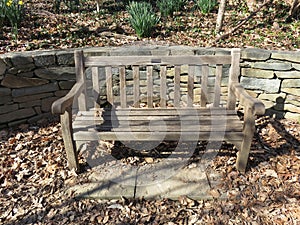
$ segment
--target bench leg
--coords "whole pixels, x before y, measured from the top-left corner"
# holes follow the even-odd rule
[[[252,141],[254,135],[255,129],[255,118],[251,111],[251,110],[246,109],[248,110],[245,110],[244,119],[244,125],[243,132],[244,136],[243,140],[241,144],[241,148],[239,152],[238,151],[236,166],[238,171],[242,172],[243,174],[246,170],[246,168],[248,160],[250,150]]]
[[[70,169],[74,169],[77,171],[79,170],[79,166],[77,153],[74,140],[73,141],[72,130],[72,117],[71,108],[69,108],[69,109],[65,111],[65,113],[60,116],[61,123],[62,129],[62,134],[64,142],[64,144],[67,156],[68,164],[68,165]]]

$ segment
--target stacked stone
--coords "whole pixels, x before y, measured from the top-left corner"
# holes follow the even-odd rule
[[[267,109],[267,114],[276,116],[278,118],[290,118],[300,120],[300,52],[278,51],[272,51],[257,49],[247,49],[242,52],[242,60],[243,58],[241,73],[241,83],[245,88],[250,90],[249,92],[255,97],[257,97],[263,101]]]
[[[75,82],[75,75],[73,51],[68,52],[64,51],[40,52],[35,52],[18,53],[2,55],[0,59],[0,128],[6,126],[13,126],[22,123],[31,123],[36,122],[51,115],[50,110],[52,102],[60,97],[65,95]]]
[[[4,54],[0,56],[0,127],[13,126],[25,122],[32,123],[51,115],[50,109],[52,102],[67,93],[75,82],[75,75],[73,49],[68,51],[44,51],[22,52]],[[267,108],[267,114],[282,117],[300,120],[300,52],[290,51],[273,51],[257,49],[246,49],[242,51],[240,83],[248,90],[250,94],[262,100]],[[127,46],[129,47],[103,48],[91,48],[87,49],[91,54],[110,55],[179,55],[199,55],[230,54],[230,49],[188,47],[184,46]],[[171,104],[174,97],[174,69],[169,67],[167,71],[168,103]],[[187,97],[187,68],[183,67],[181,72],[181,100],[186,103]],[[200,84],[201,74],[201,66],[196,72],[194,87],[194,102],[199,103],[201,88]],[[228,78],[228,68],[224,67],[225,75],[222,79],[221,96],[222,103],[226,102]],[[140,99],[145,102],[147,91],[146,71],[141,72]],[[159,78],[159,69],[154,69],[154,100],[159,100],[160,83]],[[128,88],[127,94],[133,94],[132,71],[127,70],[126,76]],[[209,80],[209,90],[213,91],[214,79],[213,75],[215,68],[211,66]],[[118,85],[115,85],[113,92],[118,95]],[[208,97],[211,102],[214,95],[212,91]],[[105,95],[105,89],[100,89],[101,94]],[[119,83],[116,77],[114,84]]]

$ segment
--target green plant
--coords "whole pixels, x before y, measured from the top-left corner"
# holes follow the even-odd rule
[[[131,2],[126,8],[130,16],[129,18],[129,22],[131,26],[132,26],[136,33],[139,38],[146,37],[150,37],[154,28],[157,24],[159,21],[159,16],[158,18],[152,8],[151,4],[146,2]]]
[[[184,0],[160,0],[162,1],[157,1],[157,7],[158,7],[160,11],[162,16],[166,17],[168,16],[172,16],[175,11],[179,11],[184,4]]]
[[[197,5],[200,9],[202,13],[206,14],[210,12],[217,4],[217,0],[196,0],[196,3]]]
[[[0,0],[0,29],[3,30],[3,27],[6,22],[10,22],[9,23],[12,28],[12,31],[15,36],[15,38],[17,37],[18,29],[18,25],[20,24],[22,15],[23,13],[23,6],[24,4],[22,0]]]

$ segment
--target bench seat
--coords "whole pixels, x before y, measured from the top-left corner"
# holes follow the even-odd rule
[[[79,111],[73,123],[73,136],[75,141],[113,140],[126,141],[156,141],[160,140],[173,141],[179,140],[184,141],[190,141],[205,140],[218,141],[223,140],[230,141],[241,142],[243,138],[243,122],[239,119],[235,110],[227,110],[223,108],[210,109],[196,108],[177,109],[173,108],[163,109],[147,108],[143,109],[139,108],[125,109]]]

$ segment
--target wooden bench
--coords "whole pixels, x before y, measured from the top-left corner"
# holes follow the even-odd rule
[[[264,114],[265,108],[262,102],[250,96],[239,83],[238,78],[240,71],[240,49],[232,49],[230,55],[160,56],[95,56],[88,55],[82,51],[75,51],[75,62],[77,81],[68,94],[54,102],[52,106],[52,113],[61,115],[62,132],[69,165],[70,168],[78,169],[78,164],[76,144],[83,141],[104,140],[135,141],[160,141],[165,140],[196,141],[200,140],[219,141],[227,141],[234,144],[239,151],[237,157],[236,166],[239,171],[244,172],[247,164],[251,144],[255,129],[255,116]],[[239,118],[236,110],[238,104],[243,105],[244,118],[242,122]],[[72,115],[72,107],[76,109],[78,103],[78,113],[74,119]],[[106,105],[101,103],[101,99],[106,101]],[[131,81],[127,80],[131,73]],[[185,75],[185,83],[181,82]],[[92,97],[87,93],[92,91]],[[142,88],[146,94],[142,94]],[[142,102],[146,103],[141,107]]]

